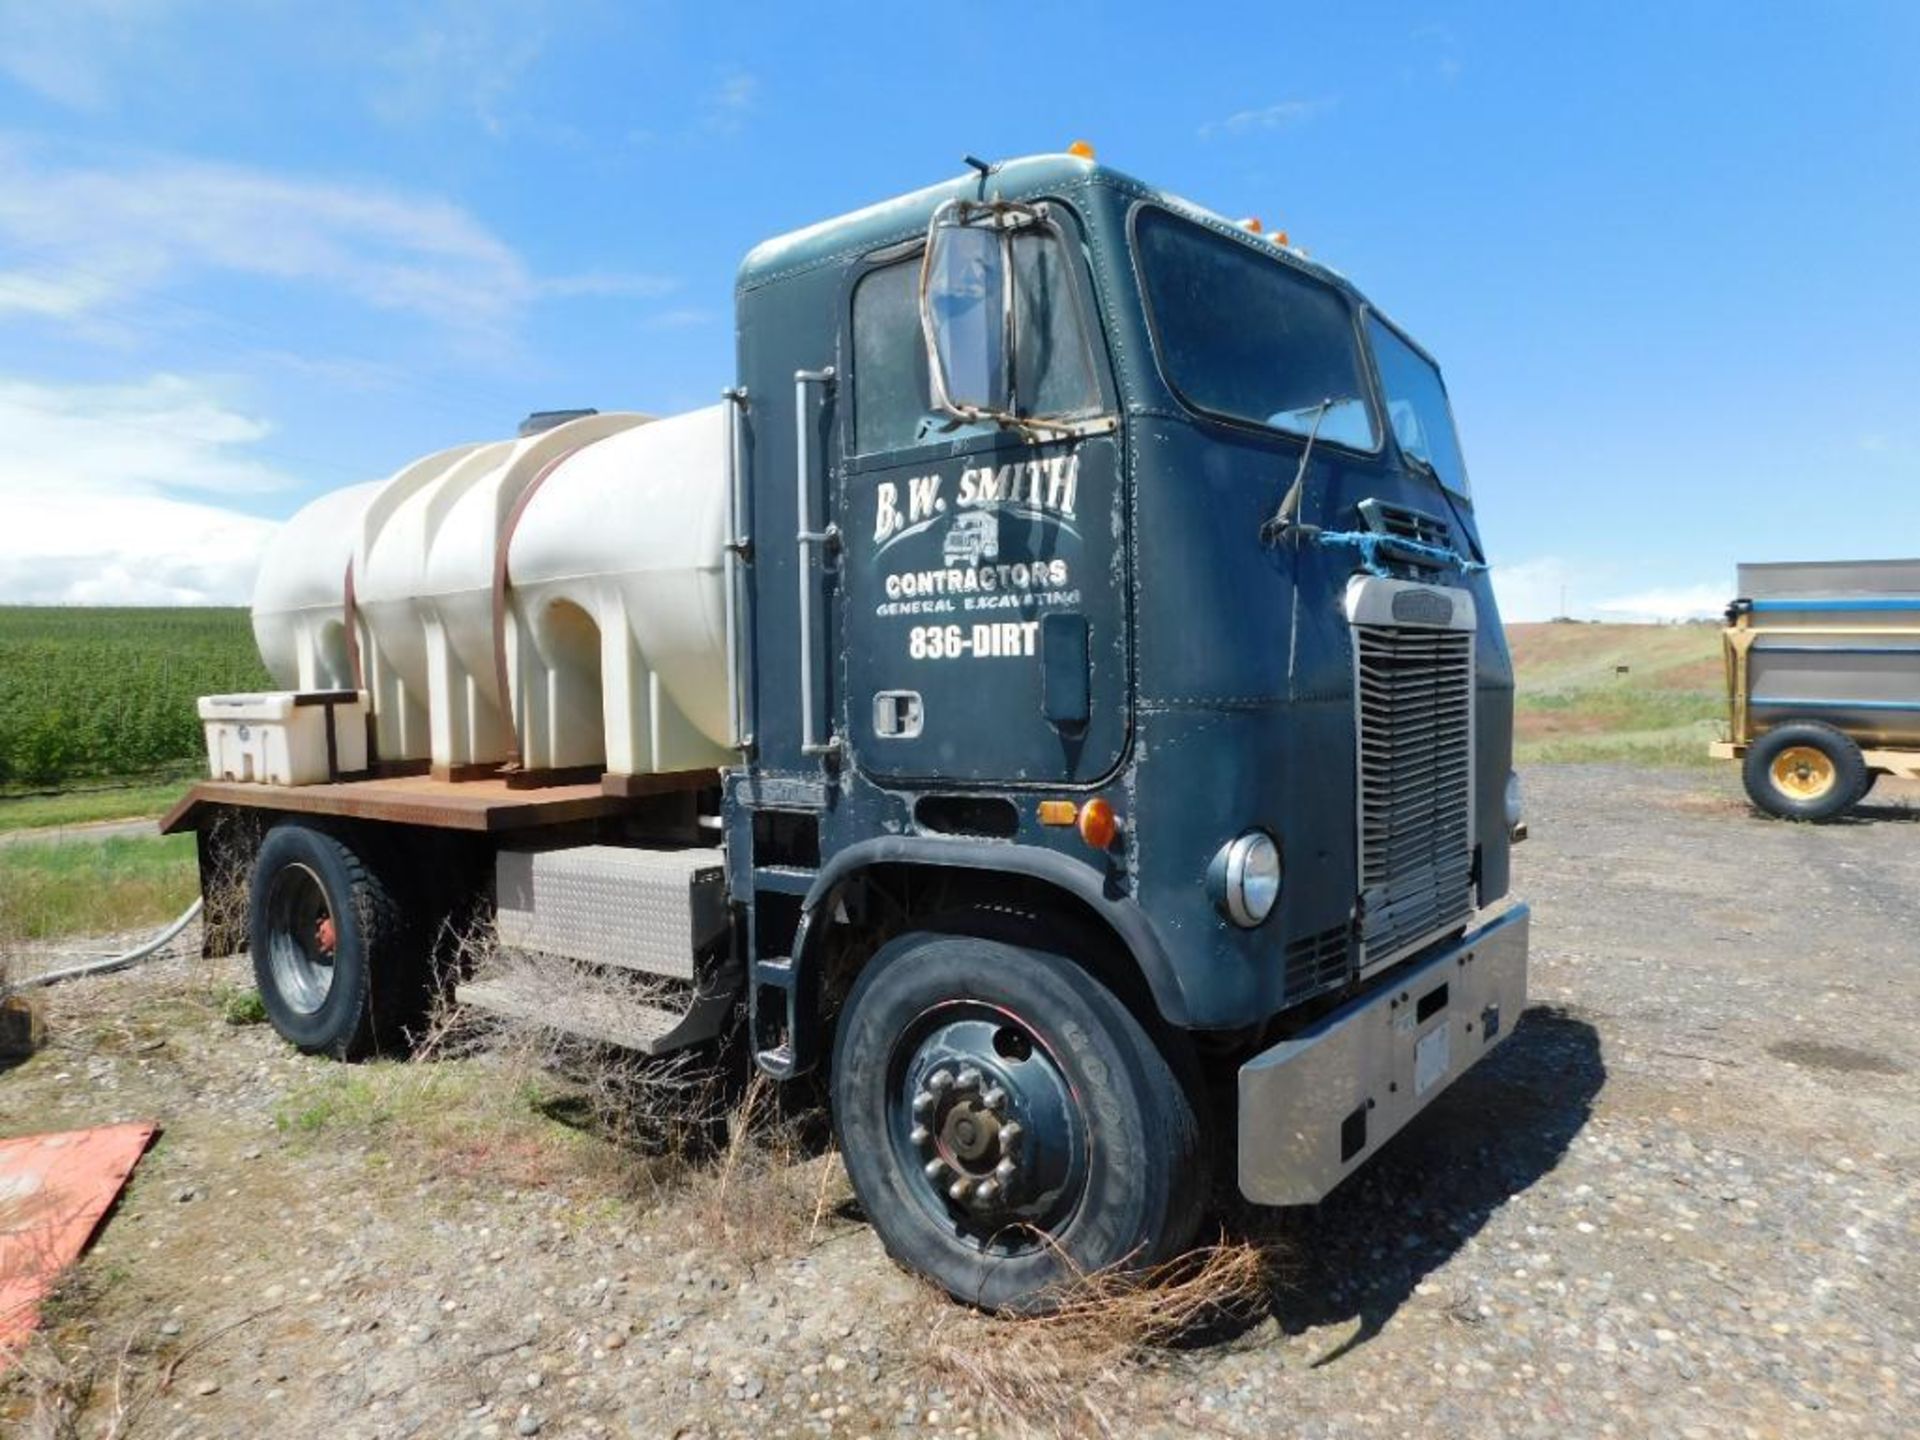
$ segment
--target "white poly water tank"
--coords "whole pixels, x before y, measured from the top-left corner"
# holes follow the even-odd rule
[[[515,526],[509,553],[509,653],[522,764],[533,769],[600,765],[611,774],[638,774],[718,767],[728,758],[724,559],[727,416],[718,406],[622,432],[569,455],[544,482]]]
[[[636,414],[587,415],[517,440],[457,447],[423,458],[383,482],[330,494],[303,509],[275,536],[256,587],[254,625],[262,655],[279,683],[297,689],[360,688],[369,693],[379,760],[426,760],[446,776],[488,773],[516,752],[523,768],[541,770],[597,765],[616,775],[715,767],[728,759],[723,572],[727,428],[722,407],[658,422]],[[357,640],[358,676],[348,642],[349,623]]]
[[[373,695],[381,758],[429,758],[437,769],[452,771],[499,765],[512,749],[495,648],[494,575],[501,536],[520,496],[567,456],[599,439],[645,422],[638,414],[586,415],[528,437],[475,448],[450,464],[422,463],[393,478],[363,513],[355,556],[355,599],[367,639],[361,651],[366,687]]]
[[[325,494],[300,510],[277,531],[263,553],[252,602],[252,618],[257,647],[276,684],[288,691],[348,690],[354,683],[344,601],[345,578],[352,556],[359,517],[383,483],[371,482]]]

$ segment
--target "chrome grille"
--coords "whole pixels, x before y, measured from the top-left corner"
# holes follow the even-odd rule
[[[1288,1002],[1293,1003],[1345,982],[1348,975],[1350,941],[1349,926],[1342,924],[1323,931],[1295,939],[1287,948],[1285,959],[1285,988]]]
[[[1353,626],[1358,735],[1362,971],[1370,970],[1402,956],[1471,915],[1473,632],[1464,630],[1366,624]]]

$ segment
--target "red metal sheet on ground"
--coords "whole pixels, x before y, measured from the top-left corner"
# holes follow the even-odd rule
[[[37,1321],[39,1305],[62,1269],[81,1253],[156,1131],[151,1123],[132,1123],[79,1131],[0,1140],[0,1373],[5,1371],[9,1355],[28,1337]]]

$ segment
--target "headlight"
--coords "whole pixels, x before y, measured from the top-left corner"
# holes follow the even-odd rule
[[[1525,839],[1527,831],[1524,810],[1524,800],[1521,782],[1517,772],[1511,772],[1505,788],[1504,812],[1511,839],[1516,840]]]
[[[1225,845],[1214,859],[1209,876],[1216,902],[1234,923],[1246,929],[1260,925],[1274,909],[1281,888],[1282,874],[1279,850],[1270,836],[1260,831],[1249,831]]]

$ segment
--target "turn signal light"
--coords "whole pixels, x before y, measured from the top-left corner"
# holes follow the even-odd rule
[[[1076,139],[1070,143],[1067,149],[1069,155],[1086,160],[1093,160],[1097,158],[1094,148],[1090,142]]]
[[[1083,842],[1098,851],[1106,851],[1111,847],[1118,833],[1118,821],[1110,803],[1103,799],[1096,798],[1086,802],[1079,810],[1078,827]]]

